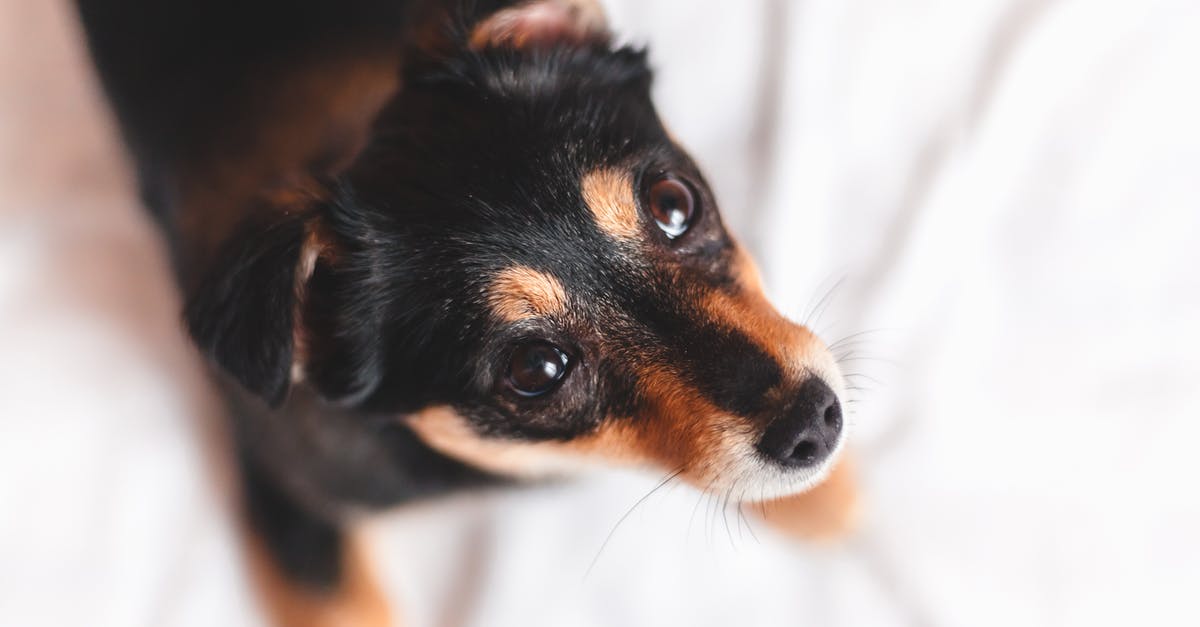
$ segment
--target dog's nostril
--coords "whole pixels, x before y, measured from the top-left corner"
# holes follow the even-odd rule
[[[824,423],[829,434],[834,435],[840,433],[842,426],[842,413],[840,405],[835,399],[832,405],[825,409],[824,416]]]
[[[817,461],[820,447],[814,440],[802,440],[797,444],[788,457],[795,465],[810,465]]]

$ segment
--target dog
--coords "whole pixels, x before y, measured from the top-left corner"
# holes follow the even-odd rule
[[[143,198],[165,235],[183,299],[185,325],[224,395],[238,464],[251,563],[273,618],[281,624],[387,624],[396,618],[370,576],[369,555],[353,533],[361,514],[455,491],[562,473],[592,462],[655,467],[706,491],[771,500],[767,518],[804,537],[834,533],[849,525],[857,502],[844,449],[843,380],[829,348],[808,329],[781,316],[765,299],[753,261],[723,226],[716,200],[695,163],[664,128],[650,99],[651,74],[645,50],[615,44],[600,8],[587,0],[352,0],[340,2],[260,0],[165,3],[153,0],[78,0],[90,50],[138,172]]]

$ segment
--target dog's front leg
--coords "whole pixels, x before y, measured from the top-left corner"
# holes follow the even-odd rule
[[[243,468],[246,517],[246,552],[249,570],[268,619],[279,627],[384,627],[396,624],[390,607],[372,572],[362,535],[305,511],[251,465]]]
[[[346,546],[341,561],[342,571],[337,582],[332,587],[318,586],[293,579],[283,568],[264,542],[252,533],[248,539],[250,569],[263,608],[271,623],[280,627],[383,627],[400,624],[393,620],[391,609],[373,576],[365,554],[357,539],[346,536]]]
[[[847,452],[836,464],[827,478],[821,483],[806,492],[762,503],[759,509],[767,522],[780,531],[801,539],[824,541],[833,540],[846,536],[855,529],[860,513],[860,503],[852,458]]]

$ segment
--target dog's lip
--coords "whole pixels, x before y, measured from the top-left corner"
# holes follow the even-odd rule
[[[819,464],[815,467],[807,468],[798,467],[794,468],[785,468],[772,464],[770,468],[766,468],[766,462],[762,462],[764,469],[770,476],[760,479],[760,492],[765,499],[780,498],[805,492],[820,484],[827,478],[843,455],[847,439],[844,432],[837,440],[829,455]]]

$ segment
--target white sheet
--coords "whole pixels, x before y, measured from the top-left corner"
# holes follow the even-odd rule
[[[658,492],[624,521],[587,572],[611,528],[657,478],[613,473],[531,490],[452,499],[395,513],[374,526],[381,569],[408,625],[1004,625],[1197,624],[1200,560],[1197,440],[1200,432],[1200,121],[1200,5],[1190,0],[965,2],[807,0],[747,2],[614,0],[609,7],[619,30],[653,45],[662,115],[708,170],[730,224],[757,253],[780,308],[800,317],[837,284],[818,326],[829,338],[870,329],[855,380],[863,384],[853,422],[868,510],[860,531],[842,546],[798,546],[753,522],[753,533],[683,486]],[[239,565],[219,464],[204,444],[211,402],[174,320],[175,306],[155,239],[133,203],[62,6],[30,0],[0,6],[0,449],[0,625],[254,624],[259,620]]]

